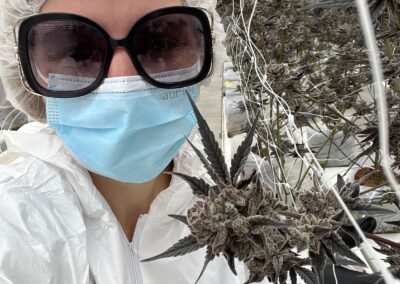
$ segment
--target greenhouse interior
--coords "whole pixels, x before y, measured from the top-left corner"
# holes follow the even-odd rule
[[[167,169],[172,178],[184,181],[192,196],[190,206],[183,211],[164,211],[160,213],[185,232],[174,235],[165,245],[156,245],[152,253],[139,253],[133,269],[141,267],[142,275],[132,282],[116,277],[115,282],[106,282],[94,271],[93,282],[66,282],[55,276],[55,282],[42,280],[29,281],[20,272],[16,278],[7,276],[17,256],[2,253],[2,238],[8,234],[0,235],[0,283],[141,283],[194,284],[269,283],[342,284],[375,283],[400,284],[400,0],[214,0],[211,5],[215,11],[207,20],[221,28],[213,35],[214,49],[219,49],[218,60],[214,59],[211,73],[201,87],[197,100],[193,100],[186,89],[185,103],[192,108],[198,124],[194,128],[201,142],[196,144],[186,133],[185,142],[204,170],[204,175]],[[9,202],[1,184],[10,181],[5,177],[10,166],[23,162],[23,158],[8,146],[13,133],[18,133],[32,123],[48,126],[10,100],[11,77],[0,69],[4,86],[0,83],[0,201]],[[171,261],[171,266],[181,265],[195,253],[200,262],[186,270],[186,277],[161,281],[146,275],[169,269],[161,266]],[[203,8],[203,1],[186,1]],[[0,35],[0,54],[3,50],[4,38]],[[0,210],[0,228],[4,221],[1,216],[5,211]],[[145,222],[143,231],[151,220],[151,215]],[[218,275],[222,265],[227,271]],[[123,156],[134,149],[126,148]],[[7,65],[4,61],[0,55],[0,64]],[[20,217],[30,219],[29,214]]]

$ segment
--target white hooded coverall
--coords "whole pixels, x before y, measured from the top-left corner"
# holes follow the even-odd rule
[[[0,157],[3,162],[0,166],[0,284],[41,284],[50,283],[63,284],[86,283],[109,284],[129,284],[133,283],[156,284],[194,284],[202,268],[205,258],[205,248],[181,257],[163,259],[141,264],[139,260],[154,256],[164,251],[190,232],[186,225],[169,217],[168,214],[184,214],[192,206],[196,199],[187,183],[173,176],[170,186],[159,194],[151,205],[150,212],[138,220],[133,243],[129,243],[118,221],[105,200],[95,187],[87,170],[78,165],[66,150],[55,132],[46,125],[35,122],[26,125],[18,131],[4,133],[8,148],[7,152]],[[235,284],[244,283],[246,279],[233,275],[223,257],[219,257],[210,263],[199,284]],[[174,171],[205,178],[207,174],[189,145],[185,144],[174,160]],[[5,162],[7,157],[18,155],[17,160]],[[198,134],[191,135],[191,140],[196,142]],[[239,265],[238,270],[243,271]]]

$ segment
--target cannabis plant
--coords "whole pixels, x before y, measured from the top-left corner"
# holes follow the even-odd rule
[[[391,118],[389,129],[391,130],[389,134],[389,148],[391,156],[394,157],[394,162],[391,166],[396,169],[400,169],[400,130],[399,132],[400,126],[400,112],[395,115],[395,116]],[[357,157],[366,156],[372,154],[379,155],[380,148],[379,137],[379,129],[376,123],[372,123],[372,125],[361,131],[357,133],[365,138],[360,142],[369,144],[368,147]]]
[[[210,262],[216,257],[221,256],[225,258],[232,272],[236,275],[235,259],[244,262],[249,269],[250,275],[246,283],[259,282],[266,278],[275,283],[285,283],[289,277],[296,284],[297,274],[308,284],[324,283],[323,271],[327,263],[343,264],[343,260],[339,260],[338,255],[353,263],[363,266],[363,262],[351,251],[340,236],[339,231],[347,223],[344,215],[331,190],[322,188],[315,177],[315,186],[299,195],[300,205],[296,208],[287,205],[278,199],[274,191],[261,182],[259,175],[256,171],[246,177],[243,170],[250,151],[257,124],[258,116],[256,116],[251,129],[234,156],[229,170],[213,134],[191,98],[188,96],[194,110],[198,123],[204,149],[205,156],[198,148],[188,141],[201,160],[214,184],[209,184],[204,180],[179,173],[170,173],[187,181],[198,200],[188,211],[186,216],[170,215],[171,217],[183,222],[190,228],[191,234],[182,239],[165,252],[143,261],[154,261],[161,258],[182,256],[206,246],[205,263],[198,279],[202,276]],[[355,210],[368,207],[359,199],[359,188],[356,183],[345,184],[342,177],[338,177],[338,190],[348,206]],[[303,258],[297,253],[308,250],[308,257]],[[306,265],[311,265],[315,271],[307,269]]]
[[[395,277],[400,279],[400,244],[391,242],[387,242],[386,240],[382,239],[375,239],[375,243],[376,242],[379,244],[380,248],[375,249],[388,257],[384,260],[389,264],[389,270]],[[390,222],[390,224],[398,226],[400,226],[400,221],[395,221],[397,222]]]
[[[299,126],[315,115],[322,115],[327,123],[334,124],[343,119],[342,115],[346,109],[353,107],[364,113],[374,113],[373,105],[357,100],[358,94],[366,85],[372,83],[367,51],[365,47],[360,27],[358,14],[353,0],[330,1],[301,0],[297,1],[285,0],[251,0],[247,1],[233,0],[219,0],[218,10],[222,16],[228,34],[227,47],[234,64],[243,76],[243,81],[248,83],[242,86],[244,94],[249,100],[249,108],[260,107],[255,102],[263,104],[262,100],[269,99],[270,91],[262,87],[260,74],[266,74],[266,79],[274,92],[283,98],[297,118]],[[388,83],[388,96],[398,101],[400,68],[400,55],[397,51],[400,45],[400,3],[395,0],[370,0],[370,4],[384,68],[384,75]],[[258,51],[253,54],[248,51],[250,47]],[[259,66],[257,70],[255,61]]]
[[[247,110],[250,118],[261,110],[262,123],[257,126],[257,146],[253,150],[264,158],[277,160],[280,166],[274,179],[284,187],[288,184],[284,164],[288,157],[293,156],[293,148],[299,149],[294,153],[303,156],[308,150],[285,138],[287,129],[294,123],[298,128],[309,127],[327,136],[326,143],[327,147],[340,149],[342,144],[334,145],[331,135],[340,132],[344,133],[343,143],[348,137],[357,141],[358,133],[377,123],[373,90],[368,89],[372,82],[367,50],[364,44],[358,13],[353,0],[257,0],[218,0],[218,10],[221,15],[227,32],[226,44],[233,63],[242,78],[240,89],[245,104],[241,107]],[[400,109],[400,3],[396,0],[368,0],[370,6],[384,73],[386,95],[389,107],[388,114],[394,127],[390,127],[391,137],[400,137],[399,117]],[[394,168],[398,168],[400,163],[398,139],[391,139],[391,153],[395,158]],[[288,189],[292,191],[301,191],[302,183],[300,182]],[[355,164],[363,155],[356,154],[348,159]],[[311,149],[316,156],[322,149]],[[372,152],[364,152],[368,157]]]

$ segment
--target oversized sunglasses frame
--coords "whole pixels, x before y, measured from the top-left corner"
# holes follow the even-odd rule
[[[211,75],[213,68],[213,52],[215,40],[215,36],[212,31],[214,23],[212,14],[203,9],[183,6],[174,6],[153,11],[140,18],[132,27],[126,38],[118,40],[114,39],[99,25],[95,22],[85,17],[73,14],[63,13],[45,13],[27,17],[20,20],[17,24],[14,31],[15,41],[15,53],[20,73],[21,80],[26,90],[35,95],[40,96],[62,98],[69,98],[80,97],[90,93],[100,86],[106,76],[109,69],[115,48],[119,47],[123,47],[127,50],[132,62],[138,73],[145,81],[154,86],[160,88],[171,89],[187,87],[200,82]],[[31,29],[36,25],[51,20],[75,20],[91,26],[101,33],[106,43],[106,49],[100,73],[92,84],[83,89],[74,91],[52,91],[45,88],[40,85],[35,78],[32,71],[28,53],[28,36]],[[200,22],[204,30],[204,63],[201,70],[197,76],[191,79],[182,82],[172,83],[165,83],[157,81],[147,74],[135,54],[135,50],[129,45],[138,28],[144,23],[152,19],[171,14],[183,14],[195,16]]]

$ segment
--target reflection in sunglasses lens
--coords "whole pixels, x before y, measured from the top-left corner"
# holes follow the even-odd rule
[[[81,22],[70,20],[54,20],[41,23],[33,27],[28,34],[29,53],[29,57],[32,73],[39,84],[44,88],[63,91],[72,91],[88,87],[100,74],[106,51],[106,43],[104,38],[101,33],[91,26]],[[78,83],[77,81],[83,81]]]
[[[195,78],[200,72],[204,63],[204,56],[205,50],[204,43],[203,28],[201,22],[194,16],[183,14],[172,14],[155,18],[142,24],[137,30],[133,38],[133,45],[138,59],[146,73],[158,82],[167,83],[173,83],[185,81]]]

